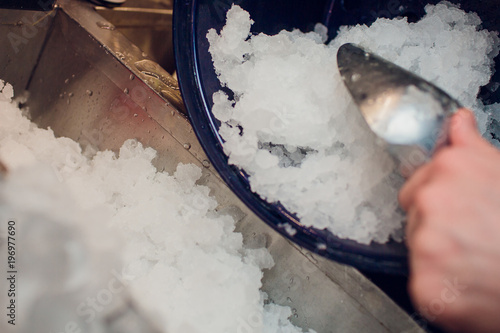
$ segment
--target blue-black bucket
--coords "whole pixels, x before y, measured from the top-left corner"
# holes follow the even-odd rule
[[[425,5],[440,1],[402,0],[313,0],[309,1],[285,0],[262,1],[258,0],[176,0],[174,6],[174,20],[173,24],[175,56],[180,87],[190,120],[200,142],[210,160],[223,179],[237,196],[264,221],[283,235],[304,248],[333,260],[354,266],[360,269],[391,273],[406,273],[408,268],[407,261],[407,251],[404,244],[392,241],[385,244],[374,243],[366,245],[349,240],[339,238],[327,231],[303,226],[294,216],[278,205],[268,203],[250,190],[248,179],[243,171],[229,164],[222,148],[222,140],[218,134],[219,121],[214,118],[211,112],[212,104],[212,95],[221,88],[213,67],[206,37],[208,29],[215,28],[218,32],[225,25],[225,15],[234,2],[248,11],[255,23],[252,27],[252,33],[276,34],[283,29],[299,28],[303,31],[311,31],[316,23],[320,22],[328,27],[331,39],[341,25],[369,24],[379,17],[392,18],[405,15],[409,21],[416,21],[423,15]],[[495,31],[500,31],[500,21],[496,19],[499,13],[500,3],[496,1],[450,1],[459,4],[463,10],[477,12],[483,21],[483,27]],[[496,91],[487,86],[482,89],[480,96],[485,103],[489,104],[500,101],[500,88]],[[290,223],[298,231],[293,237],[282,228],[284,222]],[[496,73],[491,82],[500,82],[500,73]],[[326,248],[318,249],[317,243],[326,244]],[[498,58],[496,67],[500,69]]]

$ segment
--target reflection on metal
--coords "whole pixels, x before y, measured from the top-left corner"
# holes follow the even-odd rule
[[[423,164],[446,142],[449,117],[462,106],[445,92],[431,83],[416,75],[396,65],[353,44],[347,43],[340,47],[337,54],[337,62],[342,79],[370,128],[383,142],[387,150],[394,156],[406,173],[410,173]]]
[[[193,163],[202,168],[202,177],[198,183],[209,187],[220,204],[219,211],[232,215],[238,222],[236,230],[242,233],[247,247],[268,247],[277,265],[264,273],[263,288],[274,302],[294,308],[292,321],[299,326],[312,328],[319,332],[422,332],[415,322],[374,285],[353,268],[331,262],[304,251],[291,244],[255,216],[228,188],[213,169],[182,111],[176,81],[154,61],[143,54],[144,50],[131,43],[122,33],[118,22],[109,22],[116,30],[101,29],[96,22],[108,21],[90,3],[73,0],[60,0],[57,15],[49,17],[46,25],[25,44],[20,45],[22,51],[15,52],[6,36],[10,33],[22,34],[22,27],[1,24],[25,17],[32,18],[33,12],[0,10],[0,49],[6,52],[0,52],[0,77],[14,82],[18,91],[28,88],[30,97],[27,103],[34,121],[41,127],[51,127],[57,135],[70,137],[89,149],[117,151],[126,139],[135,138],[158,151],[154,164],[158,169],[172,173],[179,163]]]
[[[156,62],[168,72],[173,73],[174,69],[174,57],[172,43],[172,2],[168,0],[159,1],[149,0],[128,0],[125,7],[118,7],[111,9],[99,6],[94,9],[103,17],[112,24],[133,43],[146,53]]]
[[[159,9],[141,8],[121,7],[117,7],[107,13],[115,12],[113,13],[121,12],[131,14],[130,16],[117,17],[115,22],[120,22],[119,25],[126,26],[142,27],[146,25],[154,25],[167,23],[171,23],[171,19],[173,14],[173,9]],[[147,16],[148,22],[136,14],[146,14],[150,15],[158,14],[161,16],[155,19],[158,19],[150,23],[151,16]],[[109,9],[106,7],[96,6],[95,10],[99,12],[105,12]],[[161,26],[157,26],[156,29],[161,29]],[[103,17],[108,15],[104,14]]]
[[[138,71],[140,76],[151,88],[160,93],[160,95],[169,101],[179,110],[185,113],[184,105],[182,99],[177,81],[158,64],[148,59],[144,59],[136,62],[134,64]]]
[[[0,73],[2,73],[2,79],[6,80],[11,83],[16,91],[22,91],[26,89],[30,76],[33,71],[47,35],[51,27],[57,10],[55,9],[49,12],[17,10],[0,10]]]

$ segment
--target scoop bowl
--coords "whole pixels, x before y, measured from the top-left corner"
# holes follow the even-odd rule
[[[430,159],[435,152],[446,143],[450,116],[461,107],[460,103],[451,97],[440,88],[418,76],[354,44],[346,43],[339,48],[337,55],[337,64],[343,81],[348,90],[370,128],[378,137],[380,144],[384,146],[399,163],[401,173],[406,177]]]

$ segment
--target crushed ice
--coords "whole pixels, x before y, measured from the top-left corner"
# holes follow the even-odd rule
[[[265,293],[260,290],[263,270],[275,265],[271,256],[266,248],[248,249],[243,246],[242,235],[234,231],[235,223],[232,217],[218,214],[215,210],[217,203],[205,186],[195,185],[202,173],[198,166],[180,164],[173,175],[157,171],[151,163],[157,152],[133,140],[125,141],[118,154],[105,150],[90,158],[83,155],[79,144],[67,138],[55,138],[53,131],[39,128],[22,115],[12,99],[12,87],[0,80],[0,160],[9,171],[4,175],[0,174],[0,221],[7,221],[13,218],[17,220],[22,257],[25,262],[22,277],[22,315],[32,319],[20,321],[19,332],[79,330],[87,332],[103,332],[110,316],[117,307],[128,306],[128,292],[141,309],[155,319],[164,332],[255,332],[303,332],[288,320],[292,313],[291,309],[267,302]],[[0,247],[5,246],[3,233],[0,237]],[[135,326],[127,327],[132,332]]]
[[[480,102],[476,98],[480,87],[489,82],[492,72],[492,60],[498,53],[498,34],[479,29],[481,20],[475,13],[466,13],[449,3],[442,3],[435,6],[426,5],[426,15],[417,23],[408,23],[406,18],[394,19],[379,19],[370,26],[341,27],[337,37],[325,46],[326,28],[317,24],[314,32],[283,31],[273,36],[262,34],[252,35],[250,29],[253,23],[248,12],[235,5],[228,11],[226,25],[219,33],[212,28],[207,35],[215,70],[222,85],[230,89],[235,94],[232,99],[222,90],[214,93],[212,113],[222,122],[218,132],[225,141],[223,147],[230,163],[238,166],[247,172],[252,190],[269,202],[279,202],[291,212],[296,213],[303,225],[328,229],[336,235],[363,243],[386,242],[391,238],[401,240],[404,215],[398,206],[397,193],[402,181],[394,170],[395,165],[390,157],[375,144],[375,138],[361,118],[342,82],[336,64],[336,54],[339,46],[347,42],[356,43],[418,74],[442,87],[464,105],[475,110],[483,133],[493,117],[486,115]]]

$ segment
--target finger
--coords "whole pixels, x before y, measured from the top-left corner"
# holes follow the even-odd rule
[[[452,146],[475,146],[484,142],[477,128],[476,120],[474,114],[468,109],[463,108],[459,110],[452,116],[449,129],[449,136],[450,142]]]
[[[405,240],[408,247],[411,248],[411,240],[412,240],[416,230],[417,230],[419,224],[418,213],[417,209],[414,207],[410,207],[407,216],[407,218],[405,230]]]
[[[402,208],[407,212],[413,203],[415,193],[423,184],[427,183],[431,175],[432,161],[418,168],[412,176],[408,180],[401,189],[399,193],[398,199]]]

